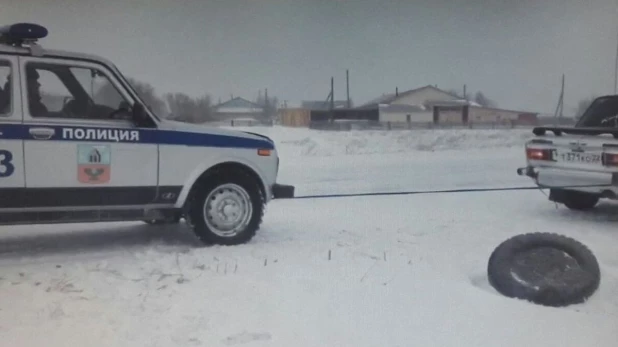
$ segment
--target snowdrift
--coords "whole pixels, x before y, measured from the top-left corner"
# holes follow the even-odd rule
[[[277,144],[283,154],[311,156],[357,155],[399,153],[419,151],[433,151],[483,149],[522,147],[526,141],[534,136],[530,129],[430,129],[382,131],[378,130],[326,131],[274,126],[276,127],[235,127],[231,129],[253,132],[271,137]]]

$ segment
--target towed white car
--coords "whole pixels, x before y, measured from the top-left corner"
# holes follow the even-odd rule
[[[610,95],[596,98],[574,127],[535,127],[533,133],[537,136],[525,144],[527,166],[517,170],[518,174],[530,177],[541,187],[550,189],[550,200],[565,205],[570,209],[585,210],[593,208],[601,198],[618,200],[618,95]]]

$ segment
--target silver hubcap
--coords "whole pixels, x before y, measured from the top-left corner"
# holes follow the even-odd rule
[[[203,212],[205,223],[210,230],[217,235],[223,237],[232,237],[243,231],[250,221],[252,214],[252,206],[250,197],[246,190],[238,185],[230,183],[218,186],[208,195],[204,204]]]

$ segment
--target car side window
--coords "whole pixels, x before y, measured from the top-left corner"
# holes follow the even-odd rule
[[[28,75],[28,91],[29,105],[31,105],[31,112],[33,108],[32,105],[35,105],[34,110],[39,111],[33,116],[45,116],[41,114],[41,110],[44,109],[49,112],[58,112],[62,111],[64,101],[72,97],[72,95],[56,75],[48,70],[44,70],[32,69]]]
[[[68,118],[99,120],[130,119],[129,103],[116,88],[105,74],[101,71],[96,69],[57,64],[41,63],[27,63],[26,68],[26,79],[28,104],[31,117]]]
[[[12,112],[12,97],[11,76],[11,71],[12,73],[10,62],[0,59],[0,117],[4,117],[9,116]]]

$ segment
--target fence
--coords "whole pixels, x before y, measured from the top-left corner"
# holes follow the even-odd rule
[[[467,124],[457,123],[440,123],[436,124],[432,122],[386,122],[357,120],[319,121],[310,121],[307,128],[318,130],[345,131],[356,130],[391,130],[434,129],[502,129],[531,128],[537,126],[549,125],[566,126],[573,126],[575,121],[571,119],[563,119],[559,121],[554,118],[540,118],[535,123],[514,121],[504,122],[471,122]],[[271,120],[261,120],[238,119],[234,120],[204,123],[210,126],[230,126],[234,127],[269,126],[278,125],[278,122]]]
[[[457,123],[440,123],[436,124],[432,122],[396,122],[338,121],[333,122],[323,121],[314,121],[309,124],[309,129],[341,131],[358,130],[401,130],[424,129],[500,129],[531,128],[536,126],[549,125],[556,125],[569,126],[575,123],[567,121],[557,122],[543,122],[539,121],[533,124],[529,122],[519,122],[515,121],[505,122],[471,122],[467,124]]]
[[[236,120],[222,121],[215,121],[207,122],[203,123],[204,125],[218,127],[226,127],[230,126],[235,127],[241,127],[264,126],[274,126],[274,120],[263,120],[241,119],[234,119]]]

